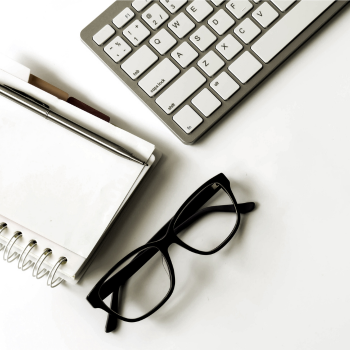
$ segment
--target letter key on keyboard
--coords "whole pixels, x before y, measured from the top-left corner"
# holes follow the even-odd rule
[[[202,25],[199,29],[190,36],[190,40],[197,46],[199,50],[204,51],[214,42],[218,39],[216,37],[206,26]]]
[[[226,4],[226,8],[238,19],[240,19],[248,12],[253,8],[253,5],[247,0],[231,0]]]
[[[187,35],[194,27],[195,29],[195,24],[183,13],[181,13],[171,21],[169,22],[168,26],[180,39]]]
[[[183,42],[180,46],[171,53],[171,56],[184,68],[185,68],[199,56],[199,55],[187,42]]]
[[[163,55],[170,50],[173,46],[177,44],[177,41],[163,28],[154,36],[150,39],[150,43],[159,53],[159,54]]]
[[[208,20],[208,24],[215,30],[217,34],[222,35],[230,28],[235,24],[235,20],[224,11],[226,10],[220,9],[217,13]]]
[[[223,60],[215,53],[213,51],[209,51],[202,59],[198,61],[198,66],[210,77],[211,77],[222,68],[225,64]]]
[[[186,9],[186,10],[197,22],[201,22],[202,21],[212,12],[213,12],[213,7],[209,5],[207,1],[198,0],[194,0]]]
[[[271,7],[267,2],[265,2],[256,10],[252,13],[252,15],[257,22],[259,22],[262,27],[266,28],[278,18],[279,16],[278,12]]]
[[[236,39],[230,34],[228,34],[221,42],[216,45],[216,50],[218,50],[226,60],[230,60],[235,56],[243,49],[243,45],[239,43],[237,39]]]
[[[234,30],[235,34],[245,43],[248,44],[257,36],[261,33],[261,31],[258,26],[253,23],[249,18],[247,18],[239,24]]]

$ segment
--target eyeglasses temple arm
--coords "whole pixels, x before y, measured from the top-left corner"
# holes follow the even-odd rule
[[[189,226],[194,222],[203,216],[210,213],[215,212],[236,212],[234,205],[224,205],[220,206],[213,206],[205,208],[203,208],[199,210],[182,223],[175,228],[175,233],[177,234]],[[253,210],[255,206],[255,203],[251,202],[246,203],[238,204],[240,213],[247,213]]]
[[[107,317],[105,329],[106,334],[107,333],[109,333],[116,329],[118,323],[118,319],[114,316],[116,315],[108,314]],[[119,289],[121,286],[119,285],[117,289],[113,292],[111,297],[110,308],[115,311],[118,312],[119,306]]]

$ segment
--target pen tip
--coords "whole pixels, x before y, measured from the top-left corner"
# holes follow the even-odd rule
[[[132,155],[128,157],[130,161],[131,160],[132,160],[142,165],[143,166],[148,166],[147,162],[145,162],[137,158],[133,155],[131,154]]]
[[[144,166],[148,166],[147,162],[143,162],[143,161],[137,159],[136,161],[140,164]]]

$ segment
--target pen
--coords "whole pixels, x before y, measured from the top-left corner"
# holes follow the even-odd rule
[[[112,152],[118,155],[138,163],[147,167],[148,164],[135,157],[133,154],[124,148],[86,129],[75,123],[52,111],[48,105],[25,93],[5,85],[0,85],[0,93],[25,106],[32,110],[36,111],[47,119],[54,122],[87,139]]]
[[[70,97],[68,93],[60,89],[36,76],[31,74],[31,70],[27,67],[11,59],[4,55],[0,54],[0,69],[40,89],[68,103],[93,115],[105,121],[110,122],[110,117],[93,108],[73,97]]]

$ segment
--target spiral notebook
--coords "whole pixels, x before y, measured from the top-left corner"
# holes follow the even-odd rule
[[[83,275],[106,234],[129,197],[145,175],[154,165],[159,156],[155,156],[155,146],[125,131],[92,116],[0,70],[0,83],[22,91],[48,104],[58,113],[131,151],[140,159],[148,162],[149,166],[144,166],[116,155],[42,117],[0,94],[0,250],[6,261],[11,262],[24,270],[29,267],[35,277],[45,277],[52,282],[64,280],[75,284]]]

